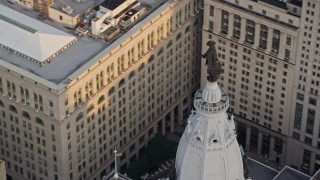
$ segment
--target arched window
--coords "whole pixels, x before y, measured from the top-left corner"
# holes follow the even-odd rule
[[[87,110],[87,114],[91,112],[89,111],[92,111],[94,109],[94,105],[92,103]]]
[[[182,34],[180,32],[176,37],[176,41],[178,41],[182,36]]]
[[[163,52],[163,47],[161,47],[158,52],[158,56],[162,54]]]
[[[81,112],[77,115],[76,120],[77,123],[83,116],[83,112]]]
[[[145,66],[145,64],[143,62],[139,67],[139,69],[137,70],[141,71]]]
[[[172,40],[170,40],[167,45],[167,48],[170,48],[171,47],[173,43]]]
[[[185,34],[186,33],[190,31],[190,26],[187,26],[185,30]]]
[[[125,80],[123,79],[121,80],[120,81],[118,87],[120,87],[124,85],[125,84]]]
[[[9,108],[9,110],[15,113],[17,113],[17,110],[14,106],[10,105]]]
[[[0,106],[3,107],[4,107],[4,103],[0,100]]]
[[[25,118],[30,120],[31,119],[29,113],[28,113],[24,111],[22,111],[22,116],[25,117]]]
[[[135,75],[135,71],[133,70],[129,75],[129,79],[133,78]]]
[[[38,117],[37,116],[35,120],[37,124],[44,126],[44,124],[43,120]]]
[[[109,90],[108,94],[109,96],[112,95],[115,91],[115,87],[113,87]]]
[[[105,98],[103,94],[101,97],[100,95],[100,98],[98,100],[98,104],[99,104],[105,100]]]
[[[151,63],[154,59],[154,55],[153,55],[151,56],[150,56],[149,60],[148,58],[148,63]]]

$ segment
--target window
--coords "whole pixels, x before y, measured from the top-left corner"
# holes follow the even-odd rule
[[[145,66],[143,62],[139,67],[139,69],[137,70],[141,71],[144,67]]]
[[[87,114],[91,112],[94,108],[94,106],[95,105],[91,104],[90,105],[87,109]]]
[[[241,23],[241,17],[238,15],[234,15],[233,26],[233,37],[237,39],[241,38],[240,37]]]
[[[304,95],[299,93],[297,93],[297,99],[301,100],[302,102],[304,99]],[[309,102],[310,104],[310,101]]]
[[[8,96],[10,96],[12,98],[16,99],[16,91],[15,84],[10,82],[11,81],[7,81],[7,88]]]
[[[176,41],[178,41],[182,36],[182,34],[180,32],[176,37]]]
[[[150,56],[149,60],[148,58],[148,63],[151,63],[154,59],[154,55],[153,55],[151,56]]]
[[[212,32],[214,28],[214,24],[213,21],[209,21],[209,32]]]
[[[163,50],[164,52],[163,47],[161,47],[158,52],[157,55],[160,56],[163,52]]]
[[[187,26],[185,30],[185,34],[186,33],[190,31],[190,26]]]
[[[49,101],[49,106],[52,107],[53,107],[53,103],[50,99]]]
[[[313,98],[310,97],[309,100],[309,104],[316,106],[317,104],[317,100]]]
[[[125,84],[125,80],[123,79],[121,80],[120,81],[118,87],[120,87],[124,85]]]
[[[247,19],[246,26],[245,42],[250,43],[248,44],[252,44],[254,43],[255,29],[255,22],[251,20]]]
[[[59,20],[62,21],[63,19],[63,18],[60,14],[59,16]]]
[[[292,38],[289,34],[286,39],[286,45],[291,46],[292,42]]]
[[[285,55],[284,59],[287,60],[291,59],[290,58],[290,50],[286,49],[285,50]]]
[[[33,94],[34,98],[34,107],[39,110],[42,111],[43,111],[43,101],[42,96],[35,93]]]
[[[28,113],[24,111],[22,111],[22,116],[27,119],[30,120],[31,119],[29,113]]]
[[[307,120],[306,129],[306,133],[313,134],[314,123],[315,115],[315,111],[311,109],[308,109]]]
[[[92,78],[90,81],[86,83],[85,88],[85,94],[87,101],[93,94],[93,83]]]
[[[102,103],[105,99],[104,95],[100,96],[100,98],[98,100],[98,104]]]
[[[129,79],[133,78],[135,75],[135,71],[133,70],[129,75]]]
[[[275,29],[273,31],[272,44],[272,48],[271,52],[278,54],[279,50],[280,42],[280,31]]]
[[[310,144],[311,146],[312,142],[312,139],[308,137],[305,137],[305,142],[306,144]]]
[[[30,102],[29,93],[28,89],[26,89],[22,87],[20,87],[20,91],[21,101],[25,104],[30,105]]]
[[[295,113],[294,126],[295,129],[299,129],[300,131],[301,126],[301,122],[303,109],[303,105],[298,103],[296,103]]]
[[[296,132],[293,132],[293,138],[297,140],[300,140],[300,134]]]
[[[38,117],[37,116],[35,120],[37,124],[44,126],[44,124],[43,120]]]
[[[115,92],[115,88],[113,87],[109,90],[108,95],[110,96]]]
[[[12,112],[17,113],[17,109],[12,105],[9,105],[9,110]]]
[[[210,5],[209,10],[209,15],[213,17],[214,15],[214,6]]]
[[[171,47],[173,43],[172,40],[170,40],[167,45],[167,48],[170,48]]]
[[[77,116],[76,118],[76,122],[77,122],[84,116],[83,113],[84,112],[80,112]],[[69,126],[70,126],[70,125],[69,124]]]
[[[221,24],[221,33],[226,34],[228,34],[228,30],[229,18],[229,13],[227,11],[223,10],[222,9]]]

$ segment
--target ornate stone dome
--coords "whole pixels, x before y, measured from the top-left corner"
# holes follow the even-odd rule
[[[205,88],[197,91],[194,100],[194,105],[197,111],[192,111],[188,120],[188,124],[180,140],[176,157],[176,165],[177,179],[182,180],[234,180],[244,180],[242,158],[239,145],[234,132],[234,123],[233,118],[228,118],[226,111],[229,106],[229,101],[228,94],[225,92],[220,90],[217,83],[207,81]]]

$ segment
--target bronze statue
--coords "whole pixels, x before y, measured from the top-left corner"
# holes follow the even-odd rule
[[[206,58],[207,72],[208,73],[207,80],[211,82],[214,82],[218,80],[219,76],[223,71],[223,70],[219,61],[215,47],[215,42],[213,41],[208,41],[207,44],[209,47],[209,48],[206,53],[202,55],[202,58]]]

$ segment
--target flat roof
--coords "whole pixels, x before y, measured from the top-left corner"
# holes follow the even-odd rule
[[[127,0],[106,0],[99,5],[102,6],[110,10],[114,10],[115,9],[126,1]]]
[[[63,12],[61,9],[63,5],[69,5],[73,10],[74,11],[70,14],[69,15],[73,17],[79,14],[82,14],[89,10],[88,9],[92,8],[99,6],[99,4],[103,2],[105,0],[63,0],[65,1],[56,0],[50,7],[55,9],[56,10],[64,13],[66,14],[68,13]]]
[[[302,0],[290,0],[289,3],[297,6],[302,7]]]
[[[287,0],[259,0],[261,1],[274,6],[285,10],[287,9],[287,3],[286,5]]]
[[[6,49],[10,51],[18,54],[26,59],[33,60],[40,63],[47,61],[61,52],[66,49],[66,47],[72,44],[77,38],[67,33],[46,24],[0,4],[0,42],[2,49]]]
[[[4,67],[42,84],[50,88],[57,90],[61,90],[71,81],[77,78],[82,73],[88,70],[94,64],[101,60],[101,58],[111,52],[115,48],[135,34],[143,27],[162,12],[170,6],[170,3],[166,3],[158,7],[159,4],[154,4],[154,11],[150,11],[151,13],[144,18],[125,32],[121,32],[112,40],[112,44],[101,39],[89,37],[79,37],[75,43],[66,50],[62,52],[49,63],[42,66],[33,62],[29,61],[18,55],[12,53],[0,47],[0,66]],[[0,1],[0,4],[4,5],[18,11],[35,19],[39,18],[38,13],[37,12],[28,10],[17,4],[12,4],[5,1]],[[73,30],[64,27],[59,23],[46,19],[42,19],[41,21],[66,33],[73,33]]]
[[[278,173],[279,172],[272,168],[250,158],[248,158],[248,163],[249,175],[252,180],[272,180]]]
[[[280,172],[251,158],[248,158],[248,162],[249,176],[252,180],[310,180],[311,177],[303,173],[288,166],[283,167]]]
[[[303,173],[288,166],[285,166],[280,172],[273,180],[310,180],[311,177]]]

